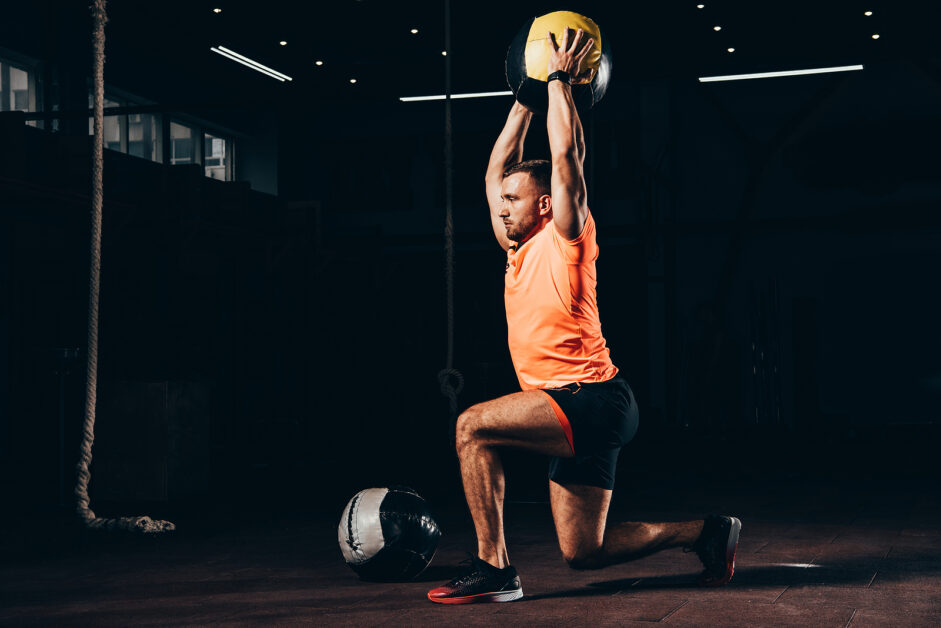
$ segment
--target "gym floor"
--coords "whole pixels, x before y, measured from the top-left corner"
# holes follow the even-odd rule
[[[179,530],[167,538],[136,539],[72,534],[45,521],[24,521],[1,542],[7,557],[0,568],[0,626],[290,625],[611,625],[832,626],[938,626],[941,611],[941,500],[929,481],[918,483],[848,477],[825,479],[781,475],[777,477],[691,482],[682,478],[640,484],[615,493],[611,519],[679,520],[712,510],[737,514],[744,522],[735,576],[727,587],[703,590],[693,584],[700,565],[694,555],[672,550],[600,571],[570,571],[556,546],[548,504],[539,501],[507,503],[506,514],[510,558],[520,571],[525,597],[514,603],[459,606],[435,605],[425,599],[425,591],[450,578],[475,542],[469,519],[456,499],[437,515],[444,534],[435,559],[415,582],[392,584],[364,583],[344,564],[337,547],[336,528],[342,501],[334,512],[294,514],[289,516],[222,514],[178,519]]]

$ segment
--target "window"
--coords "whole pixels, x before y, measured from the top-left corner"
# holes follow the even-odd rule
[[[229,155],[228,146],[229,142],[226,139],[214,136],[207,133],[204,136],[204,157],[205,175],[211,178],[224,181],[229,180],[228,173]]]
[[[10,67],[11,99],[10,106],[10,110],[25,111],[29,111],[29,82],[27,72],[14,67]]]
[[[170,129],[171,151],[170,159],[170,163],[174,165],[197,163],[195,152],[195,133],[193,128],[174,122],[170,122]]]
[[[105,148],[159,163],[168,163],[173,165],[199,164],[204,167],[205,176],[226,182],[232,179],[233,165],[233,140],[206,131],[198,120],[171,120],[164,114],[142,113],[132,113],[119,115],[105,115],[104,120],[103,136]],[[141,105],[140,99],[115,88],[108,87],[103,104],[105,109],[120,107],[137,107]],[[93,134],[93,119],[90,115],[88,123],[89,135]],[[93,106],[93,95],[89,93],[88,101],[90,110]]]
[[[105,148],[123,153],[122,142],[122,129],[126,124],[126,120],[127,116],[105,116],[103,120],[104,126],[104,131],[103,136]],[[105,109],[123,106],[122,102],[105,97],[103,105]],[[90,116],[88,121],[89,129],[89,135],[94,134],[94,119]],[[94,104],[92,95],[90,93],[89,98],[89,108],[92,108]]]
[[[121,138],[121,132],[126,116],[105,116],[103,120],[104,126],[104,147],[111,150],[122,151]],[[122,106],[118,102],[105,99],[104,106],[105,108]],[[90,121],[93,126],[93,119]]]
[[[159,153],[159,127],[156,116],[149,114],[133,114],[128,116],[128,154],[154,161],[161,161]]]
[[[35,109],[35,104],[32,74],[24,68],[15,66],[5,61],[0,58],[0,111],[31,111]]]

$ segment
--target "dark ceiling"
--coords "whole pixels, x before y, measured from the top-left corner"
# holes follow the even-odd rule
[[[445,0],[335,0],[331,2],[292,2],[284,0],[170,0],[159,2],[112,0],[109,5],[107,82],[153,100],[197,103],[280,104],[301,107],[310,102],[390,101],[402,96],[443,93],[445,70]],[[697,76],[878,62],[890,58],[909,56],[930,64],[938,56],[935,30],[941,10],[941,2],[864,1],[858,0],[781,1],[703,0],[704,8],[698,10],[696,0],[661,0],[654,2],[573,1],[564,3],[450,0],[452,92],[506,90],[503,65],[506,48],[519,27],[530,17],[562,8],[580,11],[598,22],[614,50],[614,83],[662,78],[695,80]],[[77,41],[89,41],[88,1],[0,2],[7,23],[0,25],[0,47],[17,49],[17,39],[27,47],[35,42],[28,30],[39,14],[56,14],[59,33],[75,31]],[[209,47],[223,45],[293,77],[291,83],[281,83],[212,53]]]
[[[119,55],[160,58],[166,71],[195,72],[214,83],[250,86],[276,98],[381,99],[442,92],[444,83],[445,1],[337,0],[333,2],[307,2],[228,0],[173,1],[165,2],[111,2],[109,8],[110,62],[120,65]],[[865,63],[903,54],[931,54],[936,44],[930,25],[937,23],[939,2],[908,4],[904,2],[840,0],[782,2],[727,0],[704,0],[700,10],[694,0],[646,2],[575,2],[567,3],[471,1],[451,0],[451,61],[454,92],[506,90],[503,72],[504,51],[515,33],[528,17],[564,7],[593,17],[613,44],[617,80],[669,77],[694,79],[702,75]],[[282,84],[209,52],[210,46],[222,44],[293,77],[292,83]]]

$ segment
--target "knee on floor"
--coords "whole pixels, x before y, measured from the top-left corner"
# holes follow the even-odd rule
[[[563,550],[563,558],[571,569],[576,570],[587,570],[598,569],[606,565],[603,559],[603,550],[600,548],[592,551],[580,550],[569,552]]]

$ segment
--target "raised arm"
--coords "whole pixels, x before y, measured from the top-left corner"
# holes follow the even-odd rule
[[[581,233],[588,215],[587,194],[583,168],[585,153],[584,136],[579,117],[574,105],[569,82],[564,80],[550,80],[548,84],[548,96],[547,128],[552,164],[551,189],[553,221],[558,232],[567,240],[573,240]],[[565,73],[574,83],[590,81],[592,74],[590,69],[578,75],[579,65],[594,43],[590,38],[580,47],[583,32],[580,28],[570,41],[568,28],[562,38],[561,46],[557,46],[551,32],[547,37],[551,51],[547,69],[550,75],[556,72]]]
[[[485,177],[486,191],[493,231],[502,248],[507,251],[511,243],[506,235],[506,228],[499,214],[502,205],[501,194],[503,172],[510,166],[522,160],[524,140],[533,114],[524,106],[515,102],[509,113],[505,126],[496,141],[490,157]]]

